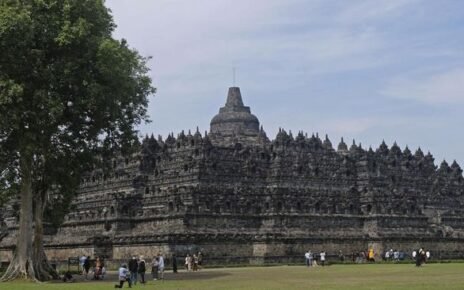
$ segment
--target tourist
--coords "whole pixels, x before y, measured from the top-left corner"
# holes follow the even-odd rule
[[[310,251],[310,259],[312,259],[312,267],[316,267],[318,266],[317,261],[317,257],[315,253],[311,253]]]
[[[388,261],[390,260],[390,251],[386,251],[385,254],[385,260]]]
[[[305,260],[307,268],[308,267],[310,267],[310,251],[307,251],[304,256],[305,256]]]
[[[102,280],[104,277],[103,271],[104,269],[104,263],[103,258],[97,257],[95,266],[94,271],[94,275],[93,280]]]
[[[393,253],[393,258],[395,262],[399,262],[399,251],[397,250],[396,249]]]
[[[101,280],[105,279],[106,273],[106,269],[104,265],[103,265],[101,269],[101,273],[100,278]]]
[[[138,266],[138,262],[136,257],[135,256],[129,261],[128,265],[129,267],[131,284],[136,285],[137,283]]]
[[[159,263],[159,259],[160,258],[157,257],[153,258],[152,265],[152,269],[151,271],[153,280],[157,281],[156,280],[158,279]]]
[[[198,270],[201,270],[203,263],[203,254],[200,252],[198,252]]]
[[[70,271],[66,271],[68,272],[64,272],[66,273],[64,274],[62,279],[64,283],[69,282],[75,282],[75,280]]]
[[[374,251],[371,247],[368,252],[368,261],[371,262],[375,262],[374,253]]]
[[[420,255],[420,250],[419,250],[416,255],[415,258],[415,263],[416,267],[417,267],[421,266]]]
[[[418,250],[416,257],[416,267],[418,267],[422,265],[422,255],[423,251],[422,248]]]
[[[131,284],[134,285],[138,284],[137,283],[137,274],[139,270],[139,264],[136,257],[134,256],[129,262],[129,268]]]
[[[193,254],[193,260],[192,258],[193,262],[193,271],[197,271],[198,269],[198,256],[195,254]]]
[[[140,277],[141,283],[143,284],[147,283],[145,281],[146,263],[143,256],[140,256],[138,267],[138,273]]]
[[[129,275],[129,270],[128,270],[126,265],[124,264],[119,268],[118,275],[119,281],[119,285],[115,285],[114,288],[122,288],[124,284],[124,282],[128,281],[129,288],[131,288],[131,281]]]
[[[421,249],[421,264],[425,264],[427,260],[426,251],[425,249]]]
[[[416,258],[417,253],[416,250],[413,250],[412,255],[412,259],[415,260]]]
[[[427,251],[425,252],[426,260],[427,262],[429,260],[431,255],[430,252],[431,251]]]
[[[90,268],[90,256],[87,256],[87,257],[84,262],[84,266],[83,264],[85,277],[86,281],[88,279],[88,275]]]
[[[320,254],[320,261],[322,266],[325,266],[326,256],[325,250],[324,252],[323,250]]]
[[[172,254],[173,273],[176,274],[178,272],[177,265],[177,258],[175,253]]]
[[[97,258],[95,263],[94,274],[93,280],[99,280],[101,275],[102,263],[102,262],[100,258],[101,257],[97,257]]]
[[[309,255],[309,259],[308,264],[309,262],[309,267],[314,266],[313,263],[313,259],[314,261],[313,257],[313,253],[310,251],[308,251]]]
[[[82,270],[82,275],[85,275],[85,267],[84,269],[85,260],[88,258],[84,255],[82,255],[79,260],[80,266]]]
[[[162,281],[164,278],[164,268],[165,266],[164,261],[164,257],[160,254],[158,254],[159,262],[159,277]]]
[[[190,254],[187,254],[186,258],[185,259],[185,267],[188,272],[192,271],[191,270],[192,265],[191,262],[191,258]]]

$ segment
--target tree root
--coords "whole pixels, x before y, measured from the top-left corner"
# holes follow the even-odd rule
[[[35,260],[34,268],[35,270],[35,278],[40,281],[47,281],[55,279],[56,280],[60,278],[57,272],[51,266],[48,262],[47,258],[43,250],[44,249],[42,249]]]
[[[0,279],[1,282],[5,282],[14,280],[18,279],[36,281],[35,272],[31,258],[29,258],[25,261],[21,261],[15,256],[7,269],[3,275]]]
[[[42,257],[38,258],[34,261],[30,258],[23,262],[21,261],[15,256],[7,269],[3,275],[0,279],[0,282],[5,282],[14,280],[19,279],[32,281],[36,282],[47,281],[54,279],[59,279],[59,275],[51,266],[48,262],[45,255],[42,250]]]

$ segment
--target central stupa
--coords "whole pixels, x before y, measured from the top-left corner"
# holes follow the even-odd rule
[[[229,89],[226,103],[224,107],[220,108],[219,114],[214,117],[211,122],[211,134],[220,135],[226,137],[241,135],[248,136],[258,136],[260,130],[259,125],[259,121],[257,117],[251,113],[250,108],[244,105],[239,87],[231,87]]]

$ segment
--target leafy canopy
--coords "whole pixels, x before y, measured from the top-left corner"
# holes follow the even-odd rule
[[[111,38],[115,25],[108,9],[101,0],[0,0],[0,190],[10,188],[19,181],[19,158],[27,152],[34,157],[34,176],[37,189],[41,184],[48,186],[68,183],[70,177],[78,178],[80,172],[85,169],[78,161],[90,161],[95,154],[105,152],[105,149],[125,148],[134,145],[137,141],[135,126],[148,119],[146,108],[148,104],[148,96],[154,92],[146,65],[146,58],[142,57],[123,40],[119,41]]]

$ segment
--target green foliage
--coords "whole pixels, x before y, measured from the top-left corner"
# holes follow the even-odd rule
[[[4,196],[18,188],[14,186],[20,182],[21,171],[18,160],[24,152],[32,152],[34,160],[34,193],[51,195],[58,212],[64,209],[64,204],[69,202],[69,196],[75,192],[82,172],[89,169],[96,161],[95,156],[107,156],[108,152],[118,150],[123,152],[138,142],[134,127],[148,119],[146,108],[148,104],[148,96],[155,92],[147,73],[146,58],[142,57],[123,40],[119,41],[112,38],[112,33],[115,26],[109,11],[104,5],[104,1],[94,0],[0,0],[0,195]]]

